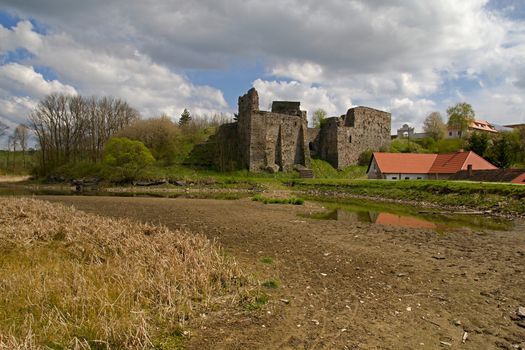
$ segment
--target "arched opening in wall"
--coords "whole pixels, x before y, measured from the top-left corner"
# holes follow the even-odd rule
[[[313,142],[309,142],[309,150],[312,151],[313,151],[314,147],[313,146]]]

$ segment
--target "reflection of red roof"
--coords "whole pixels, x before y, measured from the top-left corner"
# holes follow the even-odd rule
[[[381,212],[383,213],[379,213],[375,221],[376,225],[377,224],[402,227],[419,228],[427,228],[434,229],[437,227],[434,223],[421,219],[413,217],[407,216],[403,216],[387,213]]]
[[[425,174],[452,174],[462,170],[466,170],[468,165],[472,165],[473,170],[479,170],[498,169],[496,167],[472,151],[468,152],[459,152],[448,154],[426,154],[404,153],[389,153],[375,152],[373,156],[379,169],[383,173]]]

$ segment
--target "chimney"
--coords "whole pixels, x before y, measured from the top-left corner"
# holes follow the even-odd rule
[[[467,167],[468,176],[471,177],[473,176],[473,168],[472,164],[468,164]]]

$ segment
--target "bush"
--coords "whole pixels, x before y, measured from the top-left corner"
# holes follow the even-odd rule
[[[180,136],[181,132],[176,124],[168,116],[160,116],[162,117],[143,120],[138,120],[118,133],[116,137],[125,137],[132,140],[141,141],[151,152],[154,158],[167,165],[173,163],[181,146]]]
[[[359,157],[358,160],[358,165],[361,166],[368,166],[372,157],[373,153],[373,151],[371,150],[367,150],[363,152],[362,152]]]
[[[104,152],[103,166],[104,165],[107,178],[114,181],[133,181],[143,169],[154,162],[155,160],[146,146],[141,141],[135,141],[125,138],[112,138],[106,145]]]

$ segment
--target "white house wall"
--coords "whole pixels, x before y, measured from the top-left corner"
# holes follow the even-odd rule
[[[408,174],[402,173],[400,174],[383,174],[387,180],[412,180],[425,179],[429,179],[429,175],[427,174]]]

